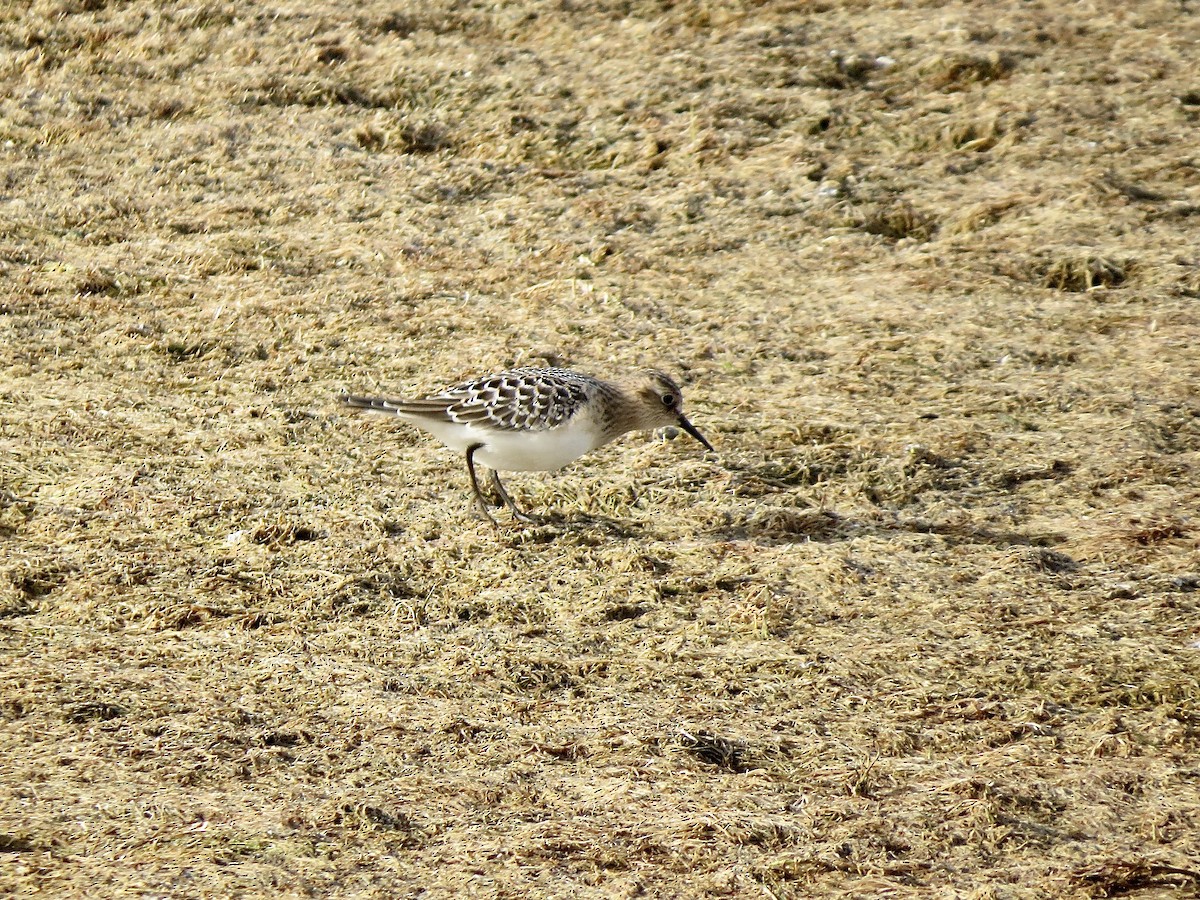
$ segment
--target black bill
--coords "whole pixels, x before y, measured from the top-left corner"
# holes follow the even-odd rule
[[[680,427],[704,446],[708,451],[716,453],[712,446],[686,417],[680,415],[678,420]]]

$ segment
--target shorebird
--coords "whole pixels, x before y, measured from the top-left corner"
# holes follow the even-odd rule
[[[520,510],[502,484],[498,471],[554,471],[629,431],[679,426],[712,453],[713,447],[683,414],[680,388],[667,374],[650,369],[627,379],[608,381],[563,368],[521,367],[468,381],[423,397],[407,399],[345,395],[342,400],[351,407],[395,414],[438,438],[450,448],[464,454],[476,502],[485,517],[496,525],[480,487],[475,465],[476,461],[491,470],[491,483],[503,503],[519,521],[534,522],[538,519]]]

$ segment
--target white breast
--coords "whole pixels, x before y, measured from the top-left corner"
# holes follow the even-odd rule
[[[482,445],[473,458],[488,468],[504,471],[538,471],[559,469],[603,443],[600,435],[586,418],[576,417],[558,427],[542,431],[498,430],[483,429],[473,425],[434,421],[413,417],[401,416],[432,434],[449,447],[462,453],[475,444]]]

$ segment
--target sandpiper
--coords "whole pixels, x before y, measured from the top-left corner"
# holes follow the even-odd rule
[[[564,368],[521,367],[472,380],[414,400],[345,395],[342,400],[351,407],[393,413],[434,435],[447,446],[464,454],[475,498],[483,514],[495,525],[474,469],[476,460],[491,470],[491,481],[500,499],[520,521],[538,521],[518,508],[500,481],[498,471],[554,471],[627,432],[677,425],[712,452],[713,447],[683,414],[680,388],[671,378],[659,371],[645,371],[628,380],[606,381]]]

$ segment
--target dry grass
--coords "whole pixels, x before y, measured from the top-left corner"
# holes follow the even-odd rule
[[[904,897],[1191,896],[1200,888],[1200,353],[1200,191],[1197,21],[1180,4],[856,3],[356,4],[350,13],[310,5],[47,0],[0,13],[0,362],[0,894],[58,896]],[[515,476],[509,485],[527,506],[561,513],[561,526],[493,530],[471,518],[462,462],[403,426],[344,414],[337,391],[426,389],[484,370],[545,359],[605,374],[648,362],[681,375],[693,418],[722,454],[706,460],[692,442],[628,438],[554,475]]]

